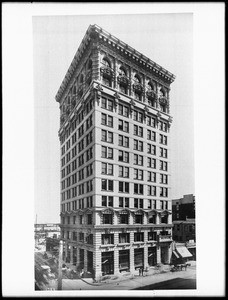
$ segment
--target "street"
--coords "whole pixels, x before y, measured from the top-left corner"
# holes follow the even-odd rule
[[[177,278],[173,279],[172,279],[157,283],[148,285],[141,287],[136,288],[133,290],[162,290],[181,289],[196,289],[196,279]]]

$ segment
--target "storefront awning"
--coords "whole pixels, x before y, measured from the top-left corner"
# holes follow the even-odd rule
[[[179,258],[179,255],[178,254],[174,249],[173,254],[177,257],[175,258]]]
[[[182,246],[183,247],[177,247],[176,250],[179,255],[183,258],[192,257],[192,255],[188,250],[186,247]]]

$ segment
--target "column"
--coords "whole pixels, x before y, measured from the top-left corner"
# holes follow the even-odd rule
[[[134,240],[134,232],[130,232],[130,245],[131,243],[130,250],[130,272],[133,273],[134,273],[135,269],[134,264],[134,250],[133,246]]]
[[[80,251],[79,253],[80,250],[78,246],[77,246],[76,250],[77,254],[77,257],[76,268],[79,266],[80,262]]]
[[[129,78],[130,82],[129,89],[129,96],[132,96],[132,70],[130,67],[129,74]]]
[[[99,232],[95,232],[94,235],[95,236],[94,243],[93,261],[93,267],[95,272],[95,276],[96,280],[100,280],[98,279],[102,276],[101,265],[101,251],[100,247],[101,243],[101,233]]]
[[[143,75],[142,85],[143,87],[142,98],[142,102],[147,103],[146,98],[146,89],[145,76]]]
[[[87,255],[87,251],[85,248],[84,253],[84,272],[87,272],[88,260],[88,256],[87,258],[88,253]]]
[[[115,275],[119,274],[119,251],[116,247],[114,250],[114,273]],[[117,245],[119,241],[119,232],[115,232],[114,235],[114,244]]]
[[[144,269],[148,268],[149,267],[148,262],[148,245],[147,245],[145,246],[144,247]]]
[[[156,224],[160,224],[160,216],[157,212],[156,217]]]
[[[148,232],[146,231],[144,231],[144,244],[145,242],[144,247],[144,268],[145,270],[148,266],[149,268],[148,261],[148,243],[147,245],[148,237]]]
[[[71,245],[70,248],[70,263],[73,264],[73,245]]]
[[[160,263],[161,263],[161,249],[160,245],[157,245],[157,264]]]
[[[117,62],[115,58],[114,60],[114,69],[113,67],[114,71],[114,75],[113,84],[114,89],[117,89]]]
[[[65,244],[64,251],[65,249],[64,254],[64,259],[63,257],[64,262],[66,262],[68,250],[68,243],[65,242]]]

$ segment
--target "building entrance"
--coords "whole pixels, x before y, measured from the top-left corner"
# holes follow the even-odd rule
[[[89,251],[87,251],[87,271],[91,272],[92,274],[93,268],[93,252]]]
[[[73,265],[77,266],[76,265],[77,261],[77,248],[75,247],[73,247]]]
[[[119,268],[120,272],[123,271],[129,271],[130,269],[130,254],[129,250],[120,250],[119,253]]]
[[[110,274],[114,274],[114,251],[110,251],[108,252],[103,252],[102,255],[102,275]]]
[[[161,263],[164,264],[168,264],[169,262],[169,248],[168,246],[165,246],[161,247]]]
[[[142,248],[138,248],[140,249],[134,249],[134,263],[135,269],[138,268],[139,268],[143,267],[144,263],[143,265],[144,257],[144,249]]]
[[[157,252],[156,247],[148,247],[148,262],[149,266],[155,266],[157,263]]]

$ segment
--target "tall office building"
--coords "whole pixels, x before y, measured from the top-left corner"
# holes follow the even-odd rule
[[[170,113],[170,84],[174,81],[175,76],[145,56],[96,25],[90,25],[55,97],[60,106],[60,124],[59,135],[61,146],[61,230],[64,243],[64,259],[85,271],[95,272],[95,278],[105,274],[117,274],[123,271],[132,271],[140,267],[146,268],[161,263],[169,263],[171,254],[172,232],[172,219],[170,193],[170,160],[169,133],[172,120]]]

